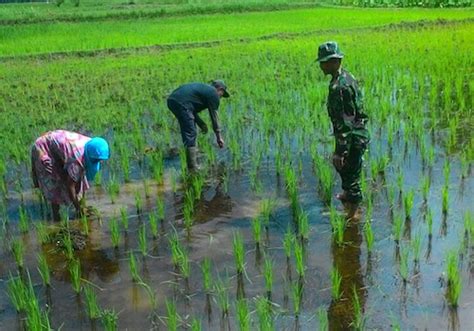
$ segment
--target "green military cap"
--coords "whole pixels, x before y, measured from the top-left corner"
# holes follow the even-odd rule
[[[336,41],[329,41],[320,45],[318,49],[318,56],[316,60],[318,62],[325,62],[329,60],[329,59],[336,58],[343,59],[344,55],[341,51]]]

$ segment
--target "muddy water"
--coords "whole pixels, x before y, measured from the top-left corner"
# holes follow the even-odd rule
[[[300,315],[295,317],[291,285],[298,280],[294,259],[287,261],[282,242],[287,227],[292,224],[292,215],[282,177],[278,176],[272,162],[263,162],[258,175],[263,191],[259,194],[253,193],[248,171],[230,172],[227,192],[217,170],[208,176],[202,199],[197,203],[195,221],[190,238],[186,239],[182,226],[183,193],[180,188],[176,193],[170,191],[170,169],[177,166],[176,159],[167,167],[164,186],[150,185],[151,197],[143,197],[144,205],[142,215],[137,215],[134,203],[135,191],[143,192],[143,181],[134,181],[123,186],[115,205],[101,188],[93,188],[88,193],[88,202],[100,211],[102,220],[90,219],[91,232],[85,249],[76,253],[81,263],[82,277],[94,285],[101,307],[115,309],[119,314],[119,330],[167,329],[165,298],[176,302],[182,326],[189,325],[193,317],[200,318],[204,330],[238,330],[234,302],[239,292],[249,299],[253,329],[258,329],[258,319],[253,298],[266,295],[263,273],[263,253],[271,257],[274,263],[274,281],[272,294],[275,330],[315,330],[319,324],[316,312],[319,307],[328,313],[330,330],[345,330],[354,319],[355,309],[352,298],[354,291],[358,294],[367,329],[388,330],[397,325],[406,330],[474,330],[473,312],[474,287],[471,282],[473,257],[470,246],[465,250],[460,265],[463,287],[459,308],[455,311],[447,306],[445,298],[445,259],[448,251],[459,248],[462,236],[464,212],[472,209],[474,182],[472,176],[461,180],[459,160],[451,156],[450,205],[447,216],[441,213],[441,190],[444,180],[443,175],[444,155],[438,151],[433,167],[423,167],[415,147],[402,154],[405,145],[399,141],[394,147],[395,155],[385,177],[369,182],[374,195],[373,227],[376,242],[372,253],[367,251],[363,230],[363,221],[350,223],[344,234],[345,245],[340,247],[332,242],[328,209],[318,197],[316,179],[310,160],[303,158],[299,189],[299,200],[310,221],[310,240],[305,244],[306,274],[301,282],[303,291]],[[101,330],[100,321],[90,322],[85,313],[85,298],[74,293],[71,286],[66,259],[54,244],[39,246],[33,230],[21,236],[26,246],[25,264],[30,271],[37,295],[43,307],[49,307],[52,327],[67,330]],[[403,211],[399,198],[392,210],[387,199],[388,192],[397,180],[397,167],[403,169],[403,189],[415,188],[416,192],[411,221],[407,221],[403,243],[419,234],[422,240],[420,261],[416,265],[409,256],[410,278],[405,284],[398,273],[398,250],[391,235],[393,213]],[[8,202],[10,223],[2,231],[0,274],[0,330],[17,330],[23,328],[24,316],[16,314],[5,292],[5,283],[10,272],[15,273],[16,267],[7,243],[11,236],[16,235],[17,208],[21,196],[11,191]],[[211,258],[214,279],[220,278],[227,284],[231,305],[229,317],[223,317],[215,295],[207,296],[203,290],[200,263],[206,256]],[[157,196],[165,201],[166,217],[155,240],[147,226],[148,254],[142,257],[138,249],[138,227],[149,220],[147,214],[155,209]],[[264,243],[258,251],[253,240],[250,220],[257,215],[261,197],[273,197],[276,203],[268,230],[263,233]],[[175,229],[179,233],[191,259],[191,276],[188,282],[181,278],[172,265],[168,236]],[[121,242],[118,250],[112,247],[107,221],[112,217],[120,217],[120,207],[127,208],[130,226],[128,231],[121,230]],[[232,239],[235,231],[241,231],[245,240],[246,272],[243,277],[237,277],[232,249]],[[153,310],[148,294],[142,287],[132,282],[128,264],[128,253],[131,249],[138,259],[140,276],[156,293],[157,307]],[[46,254],[52,273],[52,288],[45,289],[36,270],[36,253],[41,250]],[[36,195],[26,190],[22,196],[34,222],[41,220],[42,215]],[[342,299],[332,300],[330,273],[336,267],[342,276]],[[428,202],[423,202],[420,190],[420,177],[429,173],[431,186]],[[429,239],[424,212],[427,207],[433,211],[433,236]],[[71,226],[80,228],[78,221],[71,221]],[[387,153],[386,146],[381,144],[382,153]],[[377,157],[372,150],[368,157]],[[226,161],[224,154],[219,156],[222,161]]]

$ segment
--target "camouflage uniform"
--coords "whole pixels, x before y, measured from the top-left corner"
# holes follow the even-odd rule
[[[335,153],[344,157],[345,161],[343,167],[337,170],[341,177],[343,190],[347,192],[347,199],[351,202],[359,202],[362,198],[360,187],[360,178],[362,163],[362,157],[365,151],[370,138],[368,131],[365,126],[368,118],[363,111],[363,107],[362,96],[355,79],[347,70],[341,69],[339,74],[335,80],[330,83],[327,103],[328,113],[332,122],[336,145],[335,149]]]
[[[335,154],[345,158],[342,168],[337,170],[341,177],[343,189],[346,193],[345,199],[350,202],[358,203],[362,198],[360,187],[360,178],[362,163],[362,157],[366,149],[370,139],[366,124],[368,117],[363,111],[363,107],[362,96],[355,78],[346,70],[339,68],[337,75],[333,73],[333,78],[329,85],[329,91],[327,103],[328,113],[332,121],[334,134],[336,142]],[[337,43],[333,41],[329,41],[319,46],[317,62],[326,62],[332,59],[342,59],[344,55],[340,50]]]

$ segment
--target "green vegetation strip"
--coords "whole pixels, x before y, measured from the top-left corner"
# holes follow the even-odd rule
[[[71,3],[67,3],[59,7],[52,3],[47,4],[43,3],[15,4],[3,5],[0,14],[0,25],[12,25],[38,23],[69,22],[77,22],[111,20],[137,19],[150,18],[159,18],[176,16],[220,14],[229,13],[286,10],[290,9],[320,7],[319,3],[304,1],[248,1],[244,1],[219,3],[207,2],[196,4],[190,4],[186,3],[174,5],[164,4],[159,1],[155,3],[134,3],[132,4],[124,2],[116,3],[108,1],[96,1],[92,4],[88,3],[75,8]]]
[[[17,56],[10,56],[0,57],[5,61],[15,61],[33,59],[43,59],[48,60],[58,59],[66,57],[84,57],[107,56],[125,56],[135,54],[187,49],[217,47],[226,44],[245,43],[249,43],[273,39],[293,39],[311,35],[346,32],[355,33],[360,33],[366,31],[387,31],[397,29],[415,29],[439,26],[453,26],[470,22],[474,22],[474,17],[468,19],[447,21],[442,19],[430,21],[422,20],[424,21],[405,22],[374,27],[347,29],[337,30],[339,29],[320,30],[297,33],[278,33],[252,38],[243,38],[204,42],[181,43],[175,44],[156,45],[139,47],[115,48],[86,51],[55,52],[51,53],[36,54]]]
[[[245,44],[227,44],[213,49],[203,48],[194,49],[191,55],[188,50],[174,50],[162,53],[128,55],[122,57],[77,58],[54,61],[13,61],[0,68],[0,100],[2,100],[3,120],[0,124],[0,143],[2,156],[20,160],[28,158],[28,147],[38,133],[59,127],[80,130],[87,127],[89,131],[103,134],[110,130],[117,132],[142,129],[130,127],[130,116],[152,119],[148,130],[157,130],[156,126],[172,120],[164,103],[164,97],[176,86],[185,81],[207,81],[214,77],[224,77],[235,93],[226,104],[233,113],[234,121],[270,111],[296,107],[290,99],[306,100],[303,109],[323,108],[323,95],[315,94],[318,89],[325,91],[326,82],[314,61],[315,45],[329,38],[339,40],[347,55],[346,64],[362,77],[364,86],[372,97],[367,98],[367,107],[375,123],[385,108],[404,116],[402,109],[393,108],[388,97],[373,97],[391,95],[393,85],[404,94],[412,91],[412,76],[422,81],[430,77],[440,76],[439,81],[454,87],[462,83],[459,96],[463,101],[465,110],[472,107],[472,82],[469,78],[472,66],[473,24],[467,23],[454,26],[439,26],[410,31],[400,30],[374,32],[368,31],[357,34],[324,34],[287,40],[268,40]],[[440,113],[435,125],[443,124],[457,111],[454,107],[451,112]],[[282,133],[291,128],[291,119],[287,118]],[[449,60],[459,69],[455,71],[447,70]],[[227,120],[226,110],[220,114],[225,128]],[[448,40],[453,42],[440,44],[435,40]],[[436,86],[432,86],[434,98],[437,94]],[[165,133],[154,138],[167,139]],[[15,145],[7,143],[14,137]],[[249,114],[243,109],[254,109]],[[403,76],[408,72],[412,72],[411,76]],[[304,113],[299,116],[314,116]],[[255,84],[257,74],[259,83]]]
[[[167,18],[160,20],[132,20],[74,23],[36,24],[17,26],[5,26],[0,31],[0,56],[9,56],[78,51],[89,51],[103,49],[137,47],[168,44],[202,42],[241,38],[254,38],[277,33],[300,33],[318,30],[356,28],[378,26],[394,23],[441,19],[452,20],[460,20],[474,17],[474,10],[384,9],[346,9],[318,8],[312,9],[221,15],[208,15],[173,18]]]

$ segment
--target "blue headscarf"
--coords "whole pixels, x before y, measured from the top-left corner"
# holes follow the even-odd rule
[[[99,137],[95,137],[85,144],[84,152],[85,160],[85,164],[86,176],[88,181],[92,181],[97,173],[100,169],[100,160],[108,160],[110,156],[110,152],[108,143],[104,139]]]

